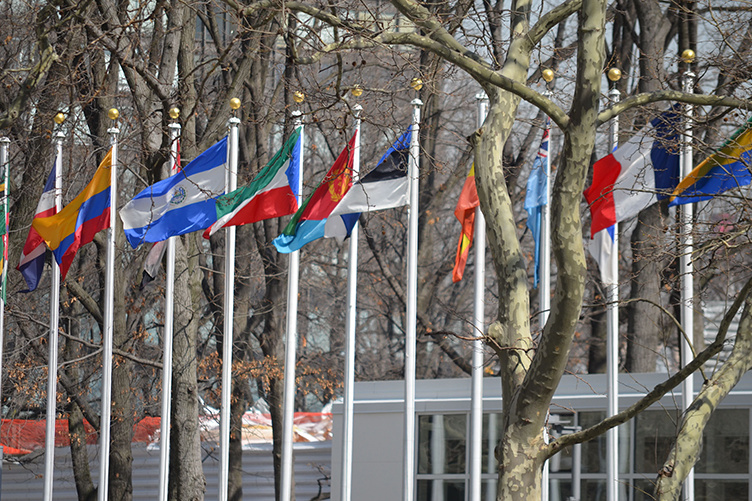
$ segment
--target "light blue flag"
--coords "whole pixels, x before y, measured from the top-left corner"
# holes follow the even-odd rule
[[[550,124],[550,119],[547,118],[542,140],[538,154],[535,159],[527,184],[526,196],[524,204],[524,208],[528,213],[527,226],[531,231],[535,245],[534,258],[535,262],[534,275],[534,288],[538,286],[539,279],[540,257],[540,247],[541,227],[542,207],[548,203],[548,180],[546,174],[545,163],[548,157]]]

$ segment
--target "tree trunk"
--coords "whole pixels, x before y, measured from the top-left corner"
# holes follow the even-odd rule
[[[655,204],[640,213],[637,226],[632,235],[633,260],[632,271],[632,284],[630,296],[634,301],[630,303],[628,318],[628,338],[626,368],[630,372],[655,372],[659,343],[664,332],[662,311],[656,306],[661,304],[661,287],[664,262],[661,258],[664,248],[665,231],[661,204]],[[641,300],[646,298],[649,302]]]
[[[72,467],[76,489],[79,501],[93,501],[97,499],[97,491],[93,483],[90,470],[86,439],[87,435],[85,430],[83,414],[75,399],[70,398],[67,406],[69,427],[69,435]],[[80,351],[78,343],[71,340],[65,340],[65,360],[76,360]],[[66,372],[70,380],[79,382],[78,370],[73,363],[66,368]],[[70,329],[69,334],[73,336],[77,335]],[[73,306],[81,303],[75,302],[69,302]]]
[[[175,329],[173,342],[172,405],[170,439],[170,464],[169,499],[175,501],[195,501],[204,499],[205,483],[200,452],[200,436],[198,423],[199,407],[197,376],[197,342],[201,288],[200,286],[201,274],[198,264],[196,239],[198,234],[193,233],[176,239],[175,282]]]
[[[132,465],[133,459],[131,446],[133,437],[134,417],[132,395],[131,375],[133,363],[124,357],[115,356],[113,361],[112,382],[111,437],[109,480],[109,499],[116,501],[130,501],[132,497]],[[114,281],[113,347],[127,352],[132,340],[126,326],[125,299],[125,284],[123,268],[116,266]],[[119,249],[124,243],[124,234],[118,217],[115,222],[115,228]]]

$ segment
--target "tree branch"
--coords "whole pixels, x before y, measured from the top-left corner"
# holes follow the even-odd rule
[[[725,315],[720,325],[715,340],[686,366],[662,383],[658,385],[641,399],[627,409],[611,417],[605,419],[596,425],[576,433],[565,435],[549,444],[544,453],[546,458],[550,458],[564,448],[574,444],[581,443],[592,439],[604,433],[610,429],[626,422],[659,400],[667,393],[677,386],[711,358],[721,351],[729,327],[740,307],[746,301],[752,290],[752,278],[745,285]]]

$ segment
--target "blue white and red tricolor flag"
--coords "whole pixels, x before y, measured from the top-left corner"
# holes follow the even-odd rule
[[[670,196],[678,182],[679,176],[679,147],[678,138],[680,122],[680,114],[671,110],[661,114],[613,153],[599,160],[594,164],[592,185],[586,189],[584,195],[590,205],[591,217],[591,237],[618,222],[634,217],[641,211],[657,201]]]
[[[45,242],[33,226],[31,226],[25,242],[19,264],[17,268],[23,276],[27,284],[28,289],[20,292],[30,292],[35,290],[38,286],[43,270],[45,262],[47,249]],[[48,217],[57,213],[55,202],[55,190],[56,166],[57,162],[53,162],[53,167],[50,173],[35,212],[34,219]]]

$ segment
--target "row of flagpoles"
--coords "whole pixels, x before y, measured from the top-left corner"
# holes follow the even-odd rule
[[[174,236],[211,227],[204,236],[225,226],[227,237],[225,304],[221,418],[220,499],[225,501],[228,475],[229,407],[232,355],[234,248],[234,225],[258,221],[244,213],[257,195],[272,193],[285,172],[287,195],[298,196],[293,205],[289,199],[271,218],[296,212],[284,233],[273,242],[281,252],[291,253],[288,298],[282,477],[283,500],[290,498],[292,486],[292,415],[294,410],[298,259],[298,251],[303,244],[322,237],[351,238],[348,289],[342,494],[347,500],[351,489],[352,433],[355,314],[355,288],[357,277],[357,213],[407,205],[409,209],[405,373],[404,500],[412,501],[414,476],[416,296],[417,280],[417,183],[420,100],[413,100],[413,121],[408,133],[399,138],[371,173],[359,179],[360,145],[360,120],[356,114],[355,134],[317,190],[304,201],[300,198],[303,132],[298,115],[294,135],[250,184],[236,191],[238,152],[238,118],[230,118],[228,137],[214,145],[177,173],[179,125],[171,124],[171,176],[141,192],[120,211],[130,245],[167,240],[167,285],[163,389],[160,500],[167,497],[169,401],[172,325],[172,290],[174,279]],[[107,229],[107,278],[104,308],[102,414],[100,480],[108,477],[110,394],[112,363],[112,321],[115,221],[117,181],[118,128],[110,128],[111,148],[88,187],[70,204],[61,210],[61,183],[62,133],[55,136],[54,190],[46,188],[32,226],[54,253],[51,303],[49,388],[55,388],[57,361],[58,288],[78,247],[90,241],[98,230]],[[603,227],[605,221],[615,224],[634,215],[658,199],[653,192],[647,201],[618,198],[629,180],[651,166],[649,158],[659,149],[642,131],[625,145],[595,164],[593,185],[586,192],[593,216],[593,235],[610,236],[611,253],[597,253],[609,299],[608,373],[609,416],[618,412],[618,262],[617,231]],[[718,179],[717,168],[730,153],[720,150],[714,163],[707,160],[692,171],[691,128],[688,119],[683,126],[684,139],[681,158],[683,180],[674,190],[672,205],[687,204],[737,186],[744,181],[731,166],[732,180],[708,193],[704,179]],[[456,214],[465,213],[454,278],[459,280],[474,235],[466,233],[468,216],[476,237],[474,327],[481,335],[484,331],[483,307],[485,227],[475,191],[473,200]],[[550,302],[547,201],[549,197],[550,160],[547,125],[538,158],[543,164],[540,216],[528,218],[536,227],[536,275],[540,274],[541,329],[545,323]],[[471,457],[471,493],[480,492],[480,443],[482,416],[482,344],[479,335],[473,346],[473,385]],[[682,264],[683,325],[691,333],[692,310],[690,209],[681,211],[685,245]],[[370,202],[366,189],[384,181],[383,171],[402,158],[408,161],[407,175],[400,181],[397,198]],[[615,499],[618,451],[615,428],[607,434],[609,499]],[[101,210],[85,217],[83,239],[69,245],[65,239],[71,214],[80,218],[84,202]],[[185,201],[201,205],[203,220],[179,224],[182,209],[174,209]],[[54,446],[48,444],[45,465],[45,499],[51,499]],[[748,128],[736,134],[737,144],[723,145],[740,156],[749,154]],[[599,173],[616,165],[622,170],[617,180],[604,184],[599,181]],[[667,112],[652,123],[661,137],[668,137],[661,129],[676,124]],[[54,425],[55,391],[48,392],[48,426]],[[479,95],[478,124],[485,120],[486,100]],[[7,138],[2,144],[2,162],[8,180]],[[684,385],[685,406],[692,400],[691,380]],[[618,136],[618,122],[614,119],[611,133],[613,150]],[[339,202],[320,194],[334,189],[343,199]],[[7,230],[4,237],[3,271],[7,266]],[[692,358],[688,344],[682,351],[684,365]],[[45,212],[50,193],[55,197],[51,215]],[[2,329],[5,286],[0,304],[0,333]],[[475,188],[472,170],[465,187]],[[689,73],[684,85],[691,91],[693,81]],[[611,204],[611,212],[599,205],[604,199]],[[99,489],[99,500],[106,499],[107,489]],[[7,181],[3,203],[7,219]],[[33,285],[26,276],[31,291],[39,281],[38,273]],[[292,169],[281,171],[286,160]],[[54,429],[46,435],[49,442],[54,436]],[[528,196],[535,191],[528,183]],[[225,178],[218,182],[217,172]]]
[[[56,160],[51,178],[55,179],[54,189],[45,189],[30,235],[39,233],[38,244],[45,242],[54,254],[51,303],[48,409],[46,445],[44,500],[52,499],[57,363],[57,340],[60,278],[65,274],[76,250],[93,239],[94,234],[103,229],[108,230],[103,339],[103,370],[100,445],[100,486],[106,487],[109,467],[109,427],[111,406],[113,285],[115,236],[112,225],[115,219],[117,179],[118,129],[114,127],[109,130],[112,146],[90,183],[72,203],[61,210],[62,133],[55,134]],[[134,247],[143,241],[160,242],[166,236],[167,260],[161,436],[159,500],[166,500],[168,495],[169,445],[171,380],[175,236],[199,229],[189,224],[173,228],[172,223],[160,226],[160,218],[169,219],[169,205],[161,211],[157,205],[160,195],[167,203],[176,204],[193,195],[178,183],[184,179],[201,190],[207,182],[204,171],[225,172],[224,193],[235,194],[238,157],[238,118],[232,117],[229,122],[228,137],[202,154],[182,171],[177,172],[180,128],[178,124],[170,124],[171,153],[170,160],[172,176],[144,190],[121,210],[127,237]],[[384,168],[387,187],[396,193],[370,200],[365,187],[352,191],[351,206],[362,211],[385,209],[409,204],[417,208],[418,130],[420,100],[414,103],[414,124],[389,150],[376,169],[363,179],[358,179],[360,120],[357,120],[355,135],[317,191],[328,191],[330,184],[341,178],[341,195],[347,193],[351,177],[356,186],[363,185],[372,177],[375,187]],[[309,241],[296,241],[295,231],[292,238],[276,244],[282,252],[291,252],[286,353],[282,477],[282,500],[292,496],[292,457],[295,372],[298,260],[298,248]],[[226,220],[225,298],[224,337],[220,423],[220,500],[227,500],[229,454],[229,413],[231,380],[234,277],[234,225],[255,221],[234,222]],[[290,194],[297,193],[297,204],[286,201],[282,204],[292,208],[284,214],[306,209],[316,192],[304,204],[300,201],[303,140],[301,119],[297,113],[294,148],[287,148],[287,159],[292,164],[286,173],[288,182],[295,178],[296,186],[289,185]],[[356,280],[357,252],[357,217],[351,219],[351,227],[334,228],[332,236],[343,238],[355,231],[356,238],[351,238],[351,281]],[[71,244],[65,241],[65,232],[71,215],[86,227],[82,237]],[[411,210],[412,226],[410,240],[411,268],[416,269],[417,249],[417,210]],[[355,286],[353,282],[349,296],[350,353],[354,355],[355,307]],[[414,406],[414,355],[407,368],[406,394],[412,386]],[[85,213],[81,205],[99,197],[99,212]],[[152,220],[140,225],[138,211],[147,203]],[[409,295],[414,320],[417,279],[413,277]],[[41,205],[54,193],[54,208],[47,213]],[[269,172],[279,153],[250,185]],[[316,223],[315,233],[324,236],[324,220]],[[98,500],[107,500],[107,488],[99,488]],[[409,172],[399,175],[402,160],[407,160]],[[40,268],[29,287],[31,291],[38,285]],[[353,382],[354,362],[348,365],[348,379]],[[292,222],[310,222],[304,212]],[[3,164],[7,170],[7,147],[3,147]],[[255,186],[253,195],[269,186]],[[157,236],[148,234],[156,226],[160,232]],[[204,196],[210,200],[219,194],[211,192]],[[274,167],[278,174],[283,171],[278,161]],[[117,118],[117,110],[111,110],[111,118]],[[357,214],[343,212],[343,218]],[[415,321],[411,337],[415,342]],[[406,468],[410,470],[412,461],[407,461]],[[352,382],[347,390],[352,394]],[[352,411],[347,419],[352,423]]]

